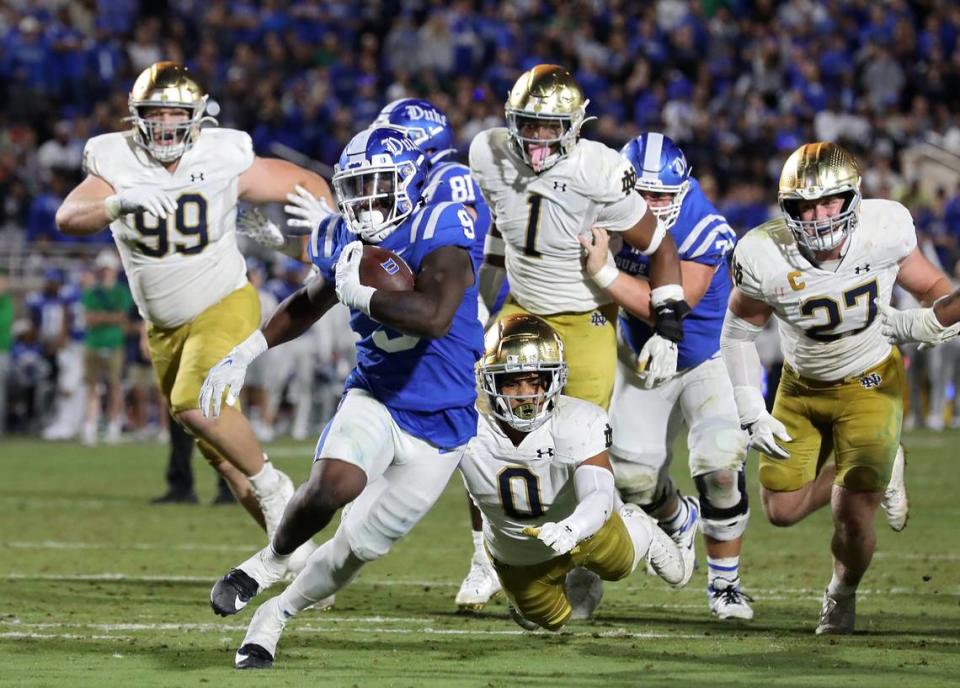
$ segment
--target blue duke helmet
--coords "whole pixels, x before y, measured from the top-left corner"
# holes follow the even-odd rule
[[[373,125],[389,125],[403,130],[407,137],[414,141],[426,155],[432,164],[455,152],[453,132],[446,115],[438,108],[427,100],[414,98],[402,98],[394,101],[384,107],[374,121]]]
[[[338,207],[345,220],[348,229],[370,243],[380,243],[389,235],[424,202],[423,193],[426,182],[427,164],[423,152],[402,130],[391,126],[375,126],[359,133],[347,144],[336,166],[332,181],[336,193]]]
[[[672,194],[670,205],[651,209],[668,230],[676,223],[685,196],[690,187],[691,169],[682,150],[672,139],[660,133],[651,132],[636,137],[630,141],[621,149],[621,153],[629,160],[637,172],[636,189],[642,193]]]

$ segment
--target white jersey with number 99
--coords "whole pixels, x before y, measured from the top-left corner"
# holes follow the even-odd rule
[[[87,173],[102,178],[118,192],[135,187],[156,186],[168,192],[176,204],[176,211],[163,219],[142,211],[121,216],[110,224],[110,228],[117,244],[133,297],[143,318],[159,328],[173,328],[189,321],[246,283],[245,261],[237,246],[235,234],[239,177],[255,161],[251,140],[246,133],[230,129],[207,128],[202,130],[195,144],[182,156],[176,169],[171,173],[134,142],[130,132],[105,134],[88,140],[84,153],[84,166]]]

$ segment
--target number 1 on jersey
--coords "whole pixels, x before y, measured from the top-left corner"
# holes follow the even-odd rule
[[[541,257],[541,253],[536,248],[536,238],[539,226],[541,205],[543,197],[537,194],[531,193],[528,199],[528,203],[530,211],[526,233],[526,240],[524,248],[524,253],[529,256],[534,257]]]

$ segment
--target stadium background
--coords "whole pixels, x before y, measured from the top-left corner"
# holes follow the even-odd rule
[[[827,139],[844,143],[863,161],[865,196],[898,198],[912,210],[925,253],[953,273],[960,253],[960,5],[948,0],[765,0],[621,2],[467,1],[349,2],[84,0],[77,2],[7,0],[0,5],[0,398],[8,399],[0,443],[0,577],[6,585],[0,612],[0,685],[133,685],[242,684],[229,666],[247,619],[214,624],[204,601],[212,579],[263,538],[232,509],[148,506],[148,498],[161,490],[166,435],[129,327],[125,443],[94,449],[42,440],[77,400],[77,381],[59,376],[84,337],[83,313],[76,303],[101,250],[113,250],[108,232],[83,242],[58,235],[52,218],[66,191],[81,178],[81,153],[87,137],[122,128],[128,91],[138,71],[160,58],[186,62],[220,105],[220,124],[251,132],[258,154],[284,156],[328,174],[341,146],[388,101],[411,94],[432,99],[451,117],[462,153],[475,132],[501,124],[505,91],[520,72],[539,61],[569,65],[591,99],[585,135],[616,147],[643,130],[662,130],[681,144],[708,194],[740,233],[775,213],[778,170],[788,152],[805,140]],[[284,639],[283,670],[257,685],[323,680],[334,685],[633,685],[637,680],[725,685],[953,685],[960,668],[957,658],[956,502],[951,485],[955,455],[948,436],[908,431],[914,513],[905,536],[881,532],[878,558],[860,605],[862,636],[826,645],[811,635],[829,555],[822,542],[830,514],[818,513],[787,534],[753,518],[744,555],[745,588],[757,598],[755,623],[721,630],[705,615],[702,580],[671,596],[639,576],[609,590],[597,620],[561,635],[519,640],[500,603],[478,618],[454,617],[452,597],[470,554],[461,488],[454,484],[420,528],[340,596],[335,616],[307,618]],[[299,343],[265,387],[284,408],[276,425],[260,421],[258,430],[305,438],[270,442],[273,459],[297,481],[306,475],[310,443],[350,364],[350,340],[336,316]],[[927,354],[910,352],[912,410],[907,424],[945,428],[958,348],[943,347]],[[303,279],[303,269],[246,245],[265,303],[282,298]],[[774,372],[780,348],[772,336],[761,353]],[[213,480],[198,482],[201,499],[212,497]]]

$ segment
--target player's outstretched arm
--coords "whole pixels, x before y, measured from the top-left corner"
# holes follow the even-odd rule
[[[109,183],[96,175],[90,174],[79,185],[70,192],[58,209],[55,218],[58,229],[65,234],[77,236],[97,233],[118,217],[142,210],[162,219],[177,209],[173,200],[165,191],[154,186],[133,187],[116,194]]]
[[[473,269],[469,253],[466,249],[454,246],[442,246],[429,254],[423,259],[413,291],[393,291],[375,290],[370,302],[370,315],[376,320],[402,333],[421,337],[440,338],[448,332],[457,309],[464,298],[464,293],[473,283]]]
[[[650,284],[647,279],[635,277],[620,271],[609,260],[609,233],[595,226],[592,230],[592,242],[585,234],[578,237],[586,253],[585,269],[593,281],[621,306],[636,317],[653,322],[654,314],[650,301]],[[684,299],[691,308],[699,302],[708,289],[716,269],[711,266],[691,261],[681,261],[681,269]]]
[[[570,552],[580,541],[595,534],[606,523],[614,509],[615,499],[615,483],[607,452],[603,451],[578,465],[574,473],[574,485],[578,503],[573,513],[562,521],[544,523],[535,532],[536,537],[559,554]]]
[[[332,285],[319,278],[314,278],[279,305],[261,329],[256,330],[245,340],[235,347],[208,372],[200,391],[199,405],[204,417],[219,417],[221,404],[225,392],[227,404],[234,405],[244,383],[246,371],[250,364],[267,349],[295,338],[304,332],[338,301]]]
[[[316,198],[322,198],[330,208],[336,207],[327,181],[319,175],[295,164],[281,159],[256,157],[250,167],[241,174],[238,180],[238,194],[241,199],[255,204],[287,201],[287,194],[292,192],[298,184]]]
[[[741,424],[749,432],[752,445],[762,452],[775,458],[789,459],[789,452],[782,448],[779,443],[792,441],[784,425],[767,411],[761,388],[762,367],[756,347],[755,340],[774,311],[769,305],[748,296],[735,286],[731,293],[721,335],[720,346],[721,355],[734,388],[734,394]]]

